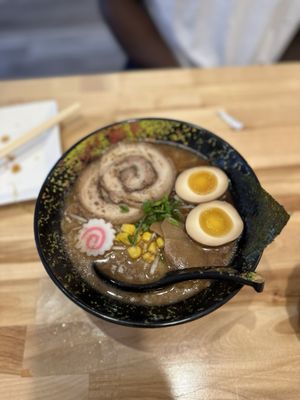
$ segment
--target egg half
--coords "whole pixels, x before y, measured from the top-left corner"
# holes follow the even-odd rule
[[[244,225],[242,220],[236,209],[230,204],[224,201],[220,201],[216,200],[208,203],[197,205],[188,215],[186,221],[186,230],[189,236],[196,241],[204,245],[211,246],[219,246],[232,241],[238,238],[242,232]]]
[[[221,169],[209,166],[200,166],[185,170],[178,175],[175,185],[175,190],[178,196],[184,200],[193,203],[201,203],[217,199],[224,194],[228,187],[228,177]]]

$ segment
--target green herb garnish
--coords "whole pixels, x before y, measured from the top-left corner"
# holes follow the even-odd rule
[[[122,213],[127,213],[129,212],[129,208],[127,204],[120,204],[119,206],[121,214]]]
[[[172,224],[176,226],[177,226],[179,225],[179,221],[171,217],[167,218],[167,220]]]
[[[133,235],[128,235],[128,241],[129,241],[131,245],[135,245],[137,240],[137,235],[135,238],[135,234]]]
[[[164,196],[162,199],[154,201],[148,200],[143,203],[142,208],[144,216],[139,222],[136,226],[136,230],[134,235],[129,235],[128,238],[131,244],[134,245],[137,243],[138,235],[143,232],[147,231],[153,223],[162,221],[166,219],[171,223],[175,225],[179,225],[180,218],[180,214],[179,207],[181,206],[181,202],[173,198],[168,198],[168,196]]]

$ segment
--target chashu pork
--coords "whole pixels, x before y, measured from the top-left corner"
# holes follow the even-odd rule
[[[142,217],[142,211],[141,207],[144,201],[149,200],[157,200],[170,193],[174,184],[175,176],[175,168],[171,160],[166,157],[157,149],[153,145],[146,143],[127,143],[123,142],[114,146],[99,159],[91,163],[82,173],[77,183],[77,191],[80,202],[84,208],[97,217],[101,217],[113,223],[135,222]],[[124,207],[119,206],[125,204],[128,206],[128,212],[124,212]]]

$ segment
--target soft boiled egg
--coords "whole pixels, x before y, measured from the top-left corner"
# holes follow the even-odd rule
[[[221,169],[209,166],[200,166],[185,170],[178,175],[175,185],[175,190],[178,196],[184,200],[193,203],[201,203],[217,199],[224,194],[228,187],[228,177]]]
[[[197,205],[188,215],[186,221],[186,230],[189,236],[196,241],[204,245],[211,246],[219,246],[232,241],[238,238],[242,232],[244,224],[236,209],[230,204],[224,201],[220,201],[216,200],[208,203]]]

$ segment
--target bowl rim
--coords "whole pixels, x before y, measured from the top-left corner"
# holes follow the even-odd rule
[[[108,129],[114,126],[129,123],[133,123],[148,120],[155,120],[168,121],[186,124],[193,128],[199,129],[203,129],[218,140],[229,146],[233,149],[251,171],[256,181],[260,185],[259,181],[254,171],[241,154],[230,144],[222,138],[209,130],[193,123],[176,119],[159,117],[140,117],[138,118],[130,118],[114,122],[99,128],[84,136],[67,149],[63,153],[50,170],[44,180],[39,192],[35,205],[33,226],[35,242],[38,254],[47,273],[55,285],[74,303],[90,314],[109,322],[117,324],[122,326],[144,328],[159,328],[178,325],[193,321],[209,314],[221,307],[233,298],[244,286],[241,286],[234,290],[222,300],[201,311],[195,313],[187,317],[172,321],[158,322],[135,322],[123,320],[105,315],[89,306],[75,296],[72,292],[67,290],[53,272],[43,252],[43,248],[39,238],[38,216],[40,209],[41,197],[50,177],[57,166],[66,156],[66,155],[82,142],[100,131]],[[262,252],[252,265],[252,271],[256,270],[262,256]]]

